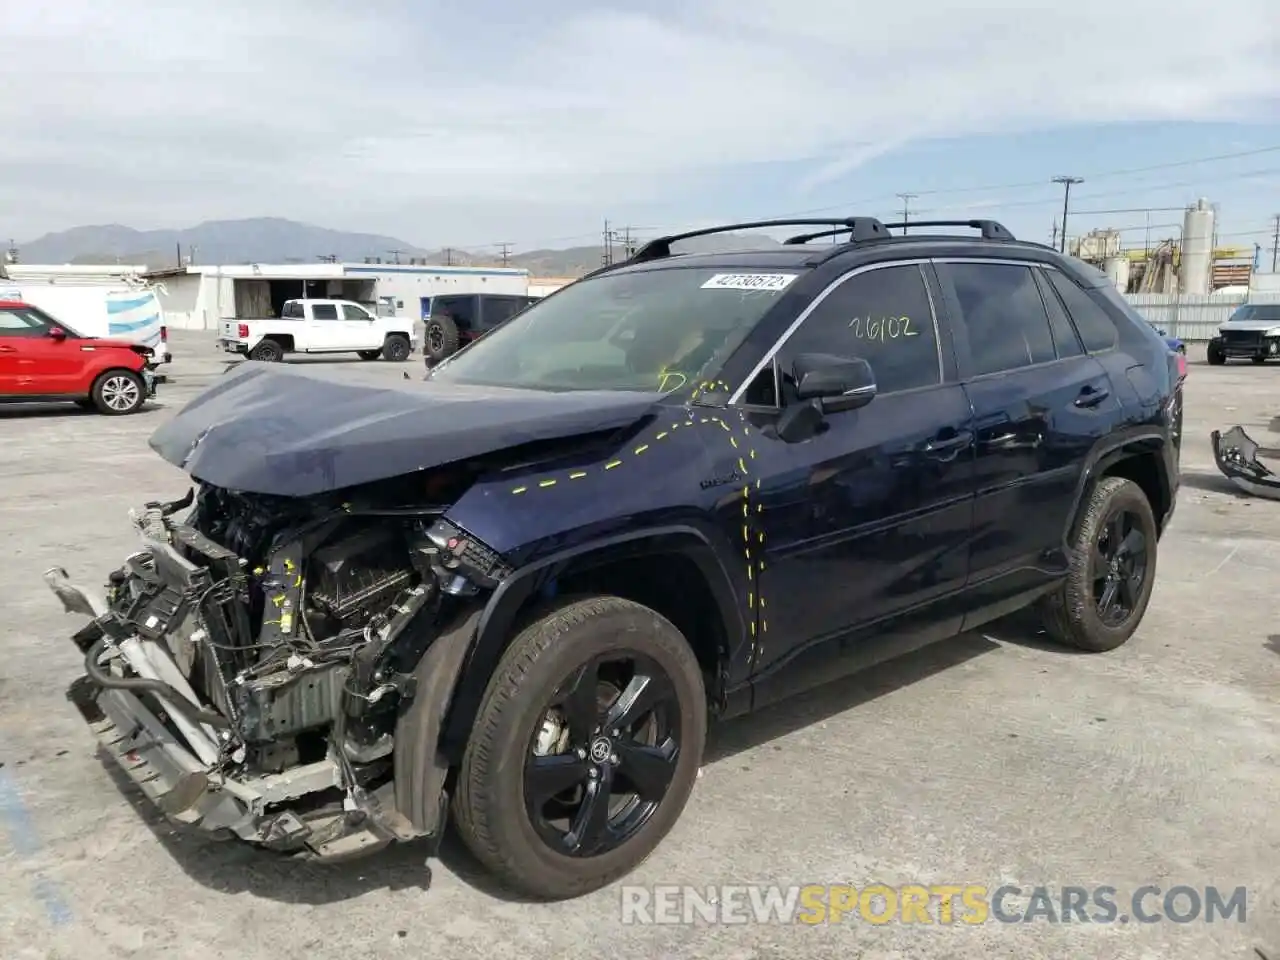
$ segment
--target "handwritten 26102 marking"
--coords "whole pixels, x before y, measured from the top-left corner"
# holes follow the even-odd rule
[[[912,318],[904,316],[896,317],[889,316],[880,318],[868,317],[854,317],[849,324],[855,338],[884,342],[901,338],[918,336],[920,331],[912,329]]]

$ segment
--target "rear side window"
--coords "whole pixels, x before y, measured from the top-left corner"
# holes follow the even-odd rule
[[[891,393],[935,385],[941,382],[940,362],[930,298],[918,265],[900,265],[870,270],[854,276],[835,288],[816,308],[784,346],[779,356],[785,396],[794,385],[791,373],[795,358],[801,354],[812,353],[867,360],[873,370],[879,393]]]
[[[303,306],[300,302],[292,301],[284,304],[281,316],[284,318],[297,319],[302,319],[304,316]]]
[[[1056,351],[1059,358],[1065,358],[1083,355],[1084,351],[1077,334],[1058,297],[1049,283],[1044,270],[1037,268],[1038,284],[1043,302],[1047,312]]]
[[[1054,360],[1056,356],[1050,321],[1030,266],[995,263],[953,263],[945,265],[946,274],[951,280],[957,296],[968,337],[971,368],[968,374],[975,376],[997,373]]]
[[[312,308],[312,315],[315,320],[338,320],[338,311],[336,305],[332,304],[314,304]]]
[[[1104,352],[1117,346],[1119,337],[1115,325],[1104,309],[1093,300],[1081,287],[1057,270],[1048,270],[1047,274],[1053,287],[1059,295],[1079,334],[1086,350],[1090,353]]]
[[[529,305],[527,299],[522,297],[492,296],[482,300],[483,320],[486,326],[494,326],[504,322]]]

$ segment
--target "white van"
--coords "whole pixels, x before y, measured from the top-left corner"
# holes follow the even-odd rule
[[[167,328],[159,298],[154,289],[143,287],[134,288],[93,286],[0,280],[0,300],[20,301],[35,306],[85,336],[136,342],[152,348],[155,363],[167,363],[172,359],[167,342]]]

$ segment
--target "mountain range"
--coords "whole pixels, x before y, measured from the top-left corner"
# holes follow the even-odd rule
[[[368,258],[387,263],[420,262],[469,266],[498,266],[503,261],[495,254],[451,248],[428,250],[394,237],[341,231],[280,218],[253,218],[236,220],[207,221],[186,229],[142,231],[118,224],[77,227],[45,235],[17,246],[20,261],[31,264],[144,264],[153,269],[176,266],[181,258],[194,264],[311,263],[331,258],[339,262],[363,262]],[[507,265],[529,270],[532,275],[544,277],[577,277],[601,265],[605,248],[599,245],[509,253]],[[725,234],[686,242],[686,250],[717,251],[748,245],[771,245],[777,242],[762,235]],[[622,258],[621,247],[614,247],[614,258]]]

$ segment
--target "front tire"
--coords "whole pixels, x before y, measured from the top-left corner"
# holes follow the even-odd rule
[[[115,416],[131,414],[140,409],[147,400],[145,385],[141,377],[129,370],[117,369],[107,371],[98,377],[91,389],[90,398],[94,408],[103,415]]]
[[[452,806],[456,825],[474,855],[505,884],[533,898],[558,900],[583,895],[608,885],[641,863],[668,833],[684,809],[696,779],[706,736],[706,695],[698,661],[682,635],[668,620],[649,608],[617,597],[594,597],[570,602],[546,614],[521,632],[506,651],[492,677],[462,763]]]
[[[1138,628],[1149,602],[1156,574],[1158,529],[1151,505],[1140,486],[1123,477],[1104,477],[1095,485],[1087,500],[1073,542],[1070,571],[1062,586],[1040,603],[1045,630],[1057,642],[1098,653],[1122,646]]]
[[[1207,360],[1210,365],[1220,365],[1225,364],[1226,358],[1224,353],[1220,344],[1211,341],[1208,345],[1206,351],[1206,356]]]
[[[401,334],[391,334],[386,337],[382,353],[385,360],[395,362],[405,362],[411,354],[412,348],[409,339]]]

